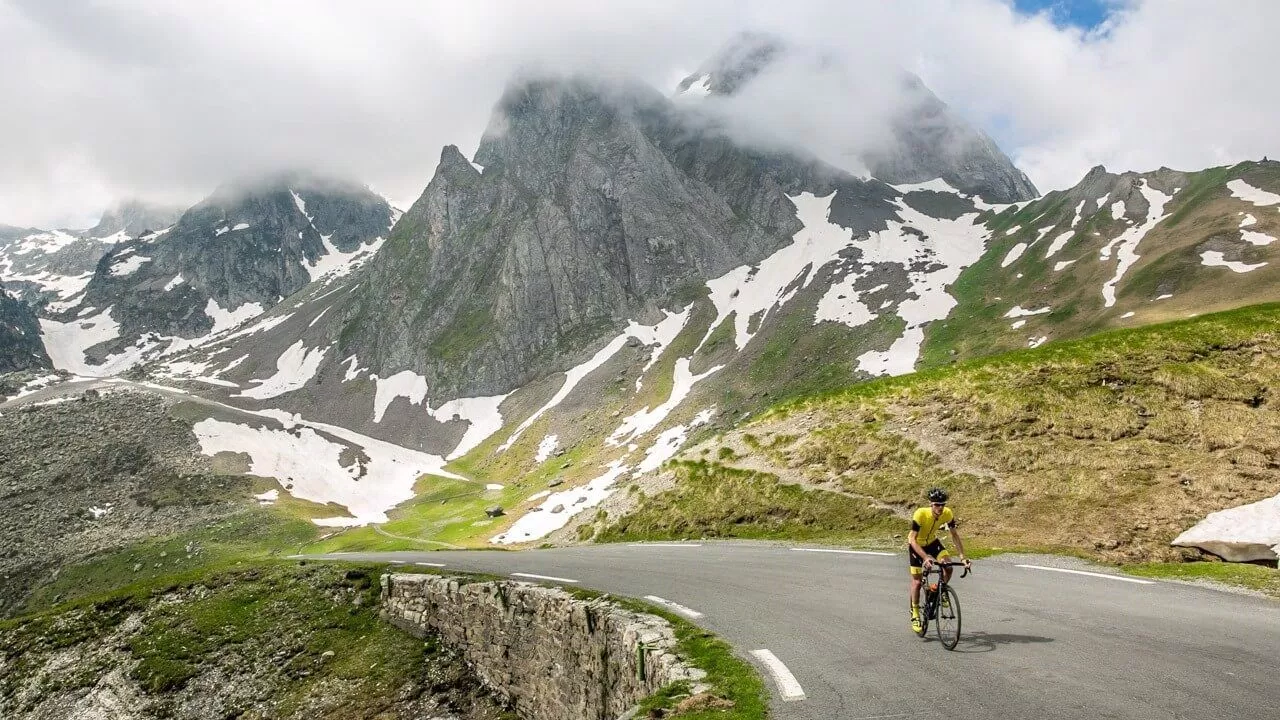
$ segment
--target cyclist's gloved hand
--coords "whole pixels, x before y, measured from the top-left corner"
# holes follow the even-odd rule
[[[926,555],[923,559],[923,568],[927,569],[931,568],[935,560],[930,556]]]

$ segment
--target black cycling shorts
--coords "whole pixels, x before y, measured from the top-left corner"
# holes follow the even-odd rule
[[[922,548],[929,556],[938,559],[941,554],[947,551],[941,540],[936,539]],[[923,567],[923,558],[917,555],[912,548],[908,545],[909,557],[909,565],[912,567]]]

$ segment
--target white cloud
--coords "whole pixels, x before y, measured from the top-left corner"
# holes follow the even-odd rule
[[[1117,170],[1169,166],[1187,169],[1280,153],[1273,130],[1280,99],[1267,92],[1280,51],[1268,35],[1280,19],[1280,4],[1267,0],[1146,0],[1123,4],[1103,30],[1091,33],[1015,12],[1007,0],[863,0],[651,2],[647,0],[437,3],[397,0],[358,4],[327,0],[229,1],[210,3],[116,0],[74,4],[30,0],[0,0],[0,42],[6,57],[0,83],[7,110],[0,117],[0,223],[44,226],[86,224],[116,196],[139,195],[160,201],[194,201],[229,178],[293,165],[353,175],[406,207],[422,190],[445,143],[472,152],[505,80],[518,68],[531,65],[635,74],[666,92],[737,30],[763,27],[805,44],[831,47],[862,72],[856,80],[874,99],[831,108],[832,117],[873,136],[878,91],[895,66],[916,72],[944,100],[995,137],[1043,190],[1072,185],[1095,163]],[[781,72],[759,87],[796,100],[829,89],[815,78]],[[788,103],[776,103],[772,113],[786,116]],[[829,132],[833,122],[814,126],[814,132]]]

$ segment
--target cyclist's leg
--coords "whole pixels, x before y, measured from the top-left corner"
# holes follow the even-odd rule
[[[937,547],[937,551],[935,555],[939,562],[947,562],[950,558],[949,552],[939,539],[934,543]],[[943,577],[946,582],[950,582],[953,568],[949,567],[943,567]]]
[[[919,632],[920,614],[920,600],[922,581],[922,560],[908,547],[910,579],[911,578],[909,601],[910,614],[914,631]]]

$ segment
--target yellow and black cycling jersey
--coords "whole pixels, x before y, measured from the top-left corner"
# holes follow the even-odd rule
[[[954,514],[950,507],[944,507],[936,518],[929,506],[919,508],[915,511],[912,518],[911,529],[917,532],[917,542],[922,548],[932,543],[937,539],[938,531],[942,529],[950,530],[955,524]]]

